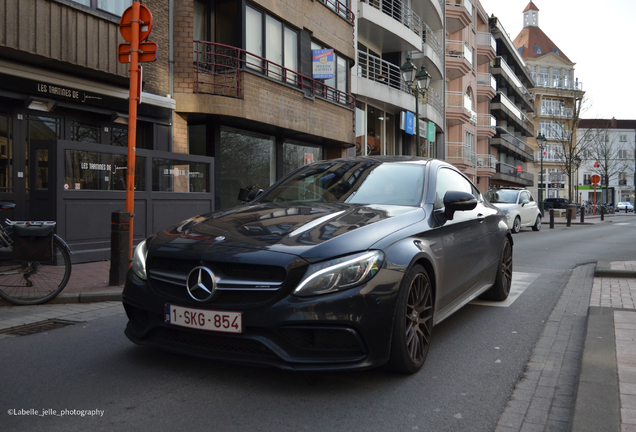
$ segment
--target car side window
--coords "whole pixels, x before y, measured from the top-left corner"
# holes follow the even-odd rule
[[[447,191],[463,191],[474,195],[479,200],[479,191],[476,195],[474,188],[471,183],[466,180],[462,175],[451,169],[447,168],[441,168],[437,173],[435,204],[435,209],[440,209],[444,207],[443,199]]]
[[[524,191],[520,194],[519,203],[523,203],[525,199],[526,200],[529,202],[532,201],[531,197],[529,193],[525,191]]]

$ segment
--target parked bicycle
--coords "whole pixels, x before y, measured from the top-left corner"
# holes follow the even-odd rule
[[[70,279],[71,269],[70,249],[64,241],[53,232],[56,222],[52,221],[12,221],[7,218],[0,228],[0,297],[16,305],[32,305],[44,303],[56,297],[65,287]],[[15,207],[14,203],[0,202],[0,209],[7,210]]]

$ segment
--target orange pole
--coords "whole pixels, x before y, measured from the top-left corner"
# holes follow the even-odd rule
[[[140,23],[139,19],[140,13],[140,3],[137,1],[133,1],[132,6],[131,33],[130,66],[130,82],[129,105],[128,132],[127,175],[126,211],[130,214],[129,241],[129,268],[132,264],[133,244],[134,199],[135,179],[136,131],[138,96],[138,76],[139,72],[138,61],[139,47]]]
[[[594,185],[594,200],[593,211],[593,215],[595,215],[596,211],[596,182]]]

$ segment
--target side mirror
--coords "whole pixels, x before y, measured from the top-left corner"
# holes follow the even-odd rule
[[[444,203],[445,209],[444,214],[447,220],[452,220],[456,211],[465,211],[474,209],[477,205],[477,200],[474,195],[466,192],[458,191],[447,191],[444,197]]]
[[[253,185],[248,187],[239,189],[238,200],[242,202],[248,202],[253,200],[265,191],[256,185]]]

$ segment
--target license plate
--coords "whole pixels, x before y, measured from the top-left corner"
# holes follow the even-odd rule
[[[165,309],[165,322],[169,324],[190,328],[211,331],[231,333],[242,333],[242,314],[239,312],[217,311],[189,308],[166,304]]]

